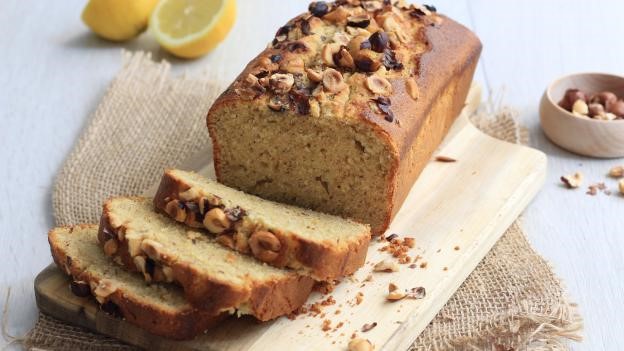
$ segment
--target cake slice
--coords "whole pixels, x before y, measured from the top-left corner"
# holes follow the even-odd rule
[[[64,227],[51,230],[48,235],[49,242],[53,258],[58,267],[74,279],[70,286],[73,293],[81,297],[94,296],[103,311],[125,318],[129,322],[154,334],[173,339],[189,339],[201,333],[223,318],[226,314],[218,315],[194,308],[185,300],[182,289],[172,284],[146,284],[140,275],[127,272],[104,255],[97,241],[98,225],[82,225],[74,227]]]
[[[300,307],[306,300],[310,293],[314,283],[312,278],[298,274],[290,270],[281,269],[270,266],[218,244],[211,238],[153,211],[152,199],[119,197],[108,200],[104,205],[98,238],[106,254],[119,257],[121,262],[130,270],[142,272],[148,281],[158,281],[175,282],[181,285],[189,302],[197,307],[214,313],[237,310],[238,314],[250,314],[263,322],[289,313]]]
[[[192,227],[201,228],[216,236],[217,242],[243,253],[249,254],[261,261],[277,267],[288,267],[321,281],[334,280],[353,273],[364,264],[370,237],[370,228],[365,225],[341,218],[270,201],[230,188],[215,181],[207,179],[195,173],[178,170],[166,170],[154,200],[155,208],[179,222],[183,222]]]

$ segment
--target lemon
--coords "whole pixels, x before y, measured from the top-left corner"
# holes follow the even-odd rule
[[[234,24],[236,13],[236,0],[161,0],[150,17],[150,29],[162,47],[176,56],[186,58],[193,58],[201,56],[210,51],[224,39]]]
[[[82,13],[82,20],[93,32],[106,39],[114,41],[124,41],[135,37],[146,29],[150,15],[159,0],[90,0]]]

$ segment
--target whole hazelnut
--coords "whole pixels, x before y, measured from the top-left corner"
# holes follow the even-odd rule
[[[564,96],[558,104],[561,107],[568,111],[572,111],[572,107],[574,103],[578,100],[582,100],[585,102],[588,100],[586,94],[578,89],[569,89],[565,92]]]
[[[590,103],[588,107],[588,111],[589,111],[588,115],[593,118],[594,117],[599,116],[605,114],[605,110],[604,106],[598,103]]]
[[[604,91],[593,95],[590,99],[590,103],[598,103],[602,104],[605,108],[609,109],[609,105],[617,101],[618,100],[617,96],[613,93],[608,91]]]
[[[621,118],[624,117],[624,100],[618,100],[608,105],[610,106],[607,107],[607,111],[616,115],[616,116]]]

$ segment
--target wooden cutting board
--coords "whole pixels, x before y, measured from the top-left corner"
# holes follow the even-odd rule
[[[248,318],[232,318],[195,340],[184,342],[174,342],[150,335],[132,325],[101,312],[92,300],[75,297],[68,289],[69,279],[52,265],[40,273],[35,282],[37,304],[41,310],[58,318],[151,350],[345,350],[352,334],[367,338],[380,350],[406,350],[536,194],[544,182],[546,171],[546,156],[537,150],[500,141],[483,134],[468,122],[468,117],[480,102],[479,88],[472,88],[466,107],[436,154],[451,157],[458,161],[453,163],[431,162],[415,184],[388,232],[415,238],[416,247],[409,252],[410,256],[421,256],[413,269],[404,264],[396,273],[372,273],[372,266],[390,255],[378,250],[386,244],[374,239],[368,253],[367,264],[352,277],[339,284],[331,294],[336,303],[322,308],[322,315],[315,316],[301,315],[294,320],[283,318],[260,324]],[[404,288],[424,287],[427,295],[422,299],[404,299],[397,302],[386,302],[389,282]],[[204,152],[202,156],[188,160],[185,168],[212,174],[211,152]],[[308,304],[328,298],[316,292],[310,297]],[[363,324],[377,322],[376,328],[366,332],[361,331]],[[323,320],[330,320],[330,330],[322,331]],[[357,294],[362,293],[362,303],[356,304]],[[373,281],[365,281],[370,274]]]

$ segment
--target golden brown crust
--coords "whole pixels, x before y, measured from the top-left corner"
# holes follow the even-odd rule
[[[153,334],[172,339],[182,340],[191,339],[213,326],[225,318],[226,314],[217,315],[194,308],[190,306],[186,309],[174,312],[146,302],[141,296],[136,296],[120,288],[106,298],[106,303],[113,303],[120,315],[129,322]],[[101,278],[84,270],[74,263],[81,258],[68,256],[60,241],[56,237],[56,233],[60,228],[56,228],[49,232],[48,238],[53,259],[57,266],[74,280],[96,285],[100,282]],[[97,229],[97,225],[79,225],[74,228],[84,228]],[[74,231],[72,227],[67,227],[67,230]]]
[[[414,182],[428,161],[431,155],[462,108],[481,49],[481,44],[478,38],[465,27],[442,15],[433,14],[425,16],[412,16],[411,20],[420,22],[421,26],[410,22],[404,29],[415,27],[420,28],[416,34],[416,40],[405,45],[414,47],[415,55],[404,62],[410,73],[385,73],[394,91],[389,97],[394,118],[391,122],[380,117],[379,111],[372,110],[362,97],[351,96],[343,117],[368,125],[390,151],[392,163],[386,176],[388,180],[386,197],[387,201],[383,224],[372,228],[373,235],[380,235],[385,231],[406,197]],[[297,53],[287,53],[279,47],[270,47],[252,60],[230,87],[214,103],[207,116],[207,124],[213,143],[213,155],[217,179],[222,180],[221,146],[215,123],[217,117],[224,109],[239,104],[249,104],[260,109],[265,102],[260,98],[249,99],[241,97],[240,89],[247,77],[268,57],[277,53],[291,55]],[[406,90],[408,82],[418,89],[417,95]],[[295,24],[307,15],[303,15],[288,23]],[[359,81],[353,78],[350,84],[355,84]],[[396,9],[405,10],[400,5]]]
[[[235,285],[230,282],[220,280],[197,270],[190,264],[163,255],[155,263],[160,266],[172,268],[172,280],[182,286],[187,300],[196,307],[213,314],[249,305],[249,314],[262,321],[270,320],[289,313],[295,310],[305,303],[314,285],[314,280],[308,277],[298,275],[293,273],[282,279],[267,280],[249,287],[243,287]],[[98,239],[102,245],[112,237],[118,241],[118,249],[115,255],[120,258],[122,263],[128,270],[137,271],[129,246],[124,234],[127,230],[125,224],[115,228],[111,223],[109,201],[104,206],[104,208],[98,233]],[[271,298],[266,297],[267,290],[271,292]]]
[[[298,235],[288,233],[276,232],[274,234],[280,239],[281,247],[278,257],[274,260],[268,263],[277,267],[303,268],[302,271],[311,276],[316,280],[323,281],[336,280],[353,273],[364,264],[371,235],[365,233],[356,241],[351,242],[348,246],[339,247],[329,244],[312,241]],[[154,199],[154,205],[159,212],[168,215],[165,209],[170,200],[180,200],[180,194],[188,190],[192,186],[166,169]]]

